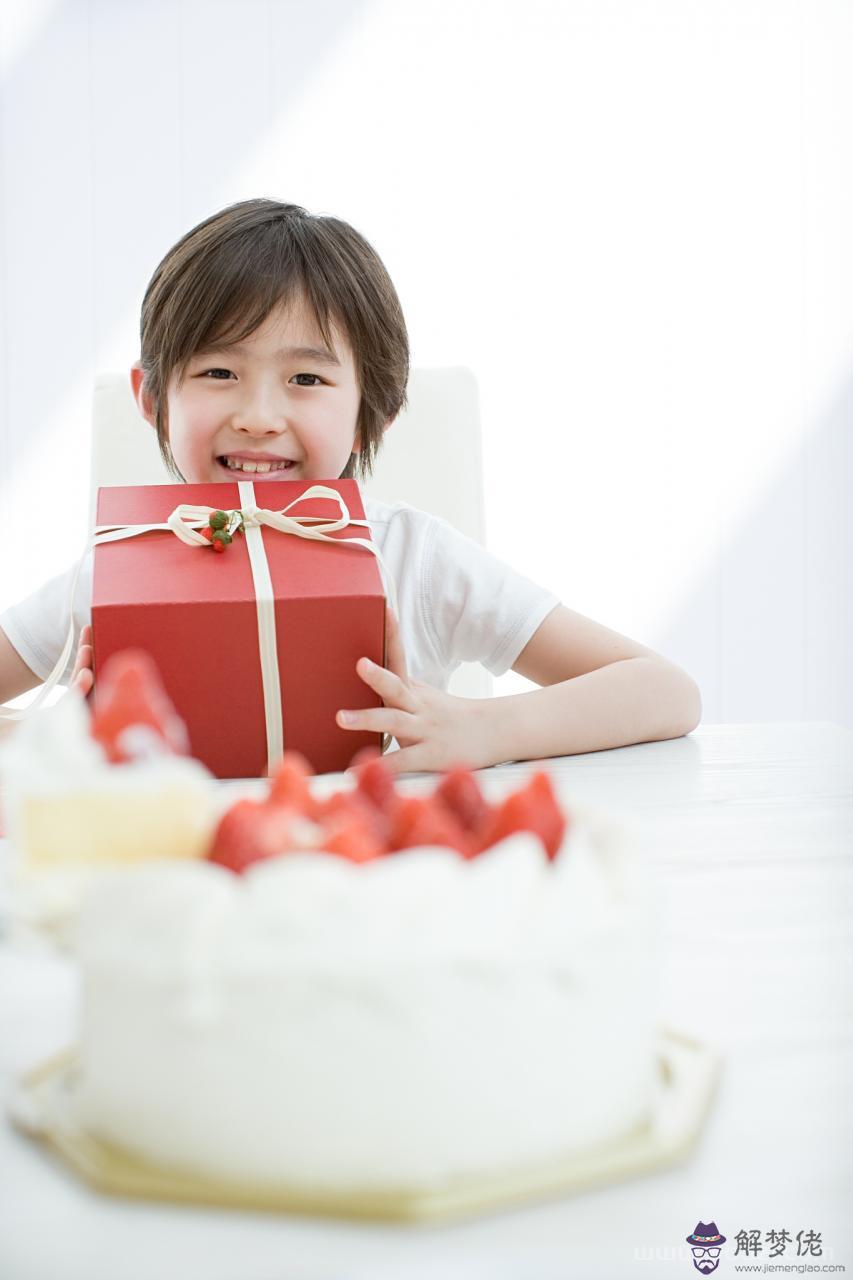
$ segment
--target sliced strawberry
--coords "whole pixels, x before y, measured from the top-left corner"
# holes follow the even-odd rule
[[[388,844],[390,828],[389,817],[378,809],[356,789],[349,791],[335,792],[319,803],[317,819],[327,831],[354,822],[366,827],[370,831],[373,841],[380,846],[382,854],[388,852]]]
[[[155,663],[146,652],[139,650],[125,650],[111,656],[98,676],[90,732],[103,748],[111,763],[122,763],[157,750],[188,755],[190,747],[185,725],[178,715],[164,687]]]
[[[283,853],[313,847],[314,839],[307,838],[310,831],[303,815],[293,809],[248,798],[244,798],[235,802],[222,818],[212,840],[209,859],[240,873],[255,862]]]
[[[357,818],[342,819],[327,829],[319,847],[324,851],[336,854],[355,862],[365,862],[384,855],[386,850],[384,843],[377,839],[375,833],[369,824]]]
[[[287,751],[274,768],[270,778],[269,803],[283,804],[299,811],[312,819],[317,816],[319,806],[310,789],[310,779],[313,775],[313,770],[304,756],[294,751]]]
[[[434,794],[456,818],[464,829],[471,832],[481,829],[485,824],[489,807],[471,770],[463,767],[455,767],[446,773],[437,787]]]
[[[446,846],[454,849],[467,858],[472,857],[476,851],[475,842],[443,804],[432,797],[410,796],[400,798],[392,820],[390,846],[392,850],[428,845]]]
[[[529,793],[539,805],[539,832],[550,860],[556,858],[562,845],[567,825],[567,819],[554,790],[552,780],[546,771],[538,771],[530,778],[527,788]]]
[[[510,835],[520,831],[528,831],[539,837],[549,859],[555,859],[561,845],[566,826],[566,819],[559,805],[548,774],[541,770],[531,777],[525,786],[507,797],[491,815],[482,829],[478,843],[480,852]]]
[[[356,775],[356,786],[361,795],[381,811],[393,807],[396,797],[394,774],[385,761],[377,754],[367,756],[366,752],[375,750],[367,747],[364,753],[360,752],[357,758],[362,763],[354,763],[351,767]]]

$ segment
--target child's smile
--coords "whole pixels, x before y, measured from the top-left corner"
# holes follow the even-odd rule
[[[181,380],[175,374],[169,384],[167,405],[169,442],[177,467],[187,482],[219,481],[259,475],[265,480],[339,478],[353,452],[358,452],[357,425],[360,395],[351,349],[342,334],[333,328],[334,351],[327,350],[309,308],[299,301],[287,309],[279,306],[251,335],[240,343],[197,353],[191,359]]]
[[[263,474],[265,479],[276,478],[282,478],[283,474],[295,465],[295,461],[262,454],[233,454],[218,459],[221,465],[225,466],[227,470],[232,471]]]

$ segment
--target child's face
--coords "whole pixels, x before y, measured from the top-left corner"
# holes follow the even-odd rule
[[[351,350],[344,336],[333,328],[334,352],[328,352],[310,309],[300,300],[291,305],[272,311],[263,324],[238,346],[198,353],[191,360],[180,384],[174,374],[168,386],[168,427],[170,446],[178,468],[188,483],[231,480],[257,475],[264,480],[338,478],[352,454],[360,449],[356,426],[361,397]]]

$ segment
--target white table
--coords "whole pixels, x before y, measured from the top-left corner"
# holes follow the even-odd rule
[[[694,1275],[685,1239],[700,1220],[715,1220],[728,1241],[720,1276],[736,1262],[768,1262],[768,1245],[756,1258],[732,1257],[739,1230],[822,1232],[823,1257],[797,1258],[795,1244],[777,1262],[853,1264],[853,733],[832,724],[705,726],[686,739],[552,761],[563,796],[620,812],[637,830],[636,853],[660,879],[668,958],[660,1021],[714,1044],[726,1058],[721,1089],[699,1148],[686,1164],[630,1183],[451,1226],[393,1228],[126,1202],[94,1194],[4,1122],[0,1126],[0,1276],[5,1280],[389,1280],[564,1280],[570,1276],[609,1279]],[[73,1025],[74,978],[61,960],[0,945],[0,1086],[69,1041]],[[483,775],[492,786],[529,766],[511,765]]]

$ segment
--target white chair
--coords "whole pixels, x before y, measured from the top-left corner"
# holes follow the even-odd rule
[[[477,385],[473,374],[465,368],[413,370],[408,387],[409,404],[386,434],[371,480],[363,487],[367,495],[386,502],[403,501],[434,513],[482,544],[485,540],[481,442]],[[170,483],[156,444],[155,433],[140,416],[131,391],[129,375],[108,373],[98,376],[94,390],[91,471],[91,511],[93,517],[97,487],[105,485]],[[492,676],[478,664],[463,664],[452,676],[448,689],[459,696],[486,697],[492,693]]]

